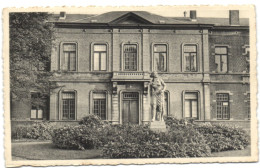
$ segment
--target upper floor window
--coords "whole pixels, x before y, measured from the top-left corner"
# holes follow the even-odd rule
[[[228,57],[228,52],[227,47],[223,46],[225,47],[221,47],[221,46],[219,47],[215,47],[215,62],[217,66],[217,71],[220,72],[227,72],[228,70],[227,66],[228,62],[227,55]]]
[[[74,43],[64,43],[63,46],[63,55],[64,57],[62,59],[63,70],[72,71],[76,71],[76,44]]]
[[[69,120],[75,120],[75,110],[76,112],[75,107],[76,107],[75,104],[76,101],[74,100],[76,99],[75,92],[63,92],[62,95],[62,119]]]
[[[187,118],[191,118],[198,119],[198,93],[196,92],[185,92],[184,99],[184,117]]]
[[[249,45],[245,45],[243,46],[244,52],[242,55],[244,55],[246,58],[246,72],[250,72],[250,46]]]
[[[229,94],[227,93],[219,93],[215,96],[217,96],[217,119],[229,119],[230,117],[230,111],[229,98]]]
[[[167,46],[164,44],[155,44],[153,48],[154,58],[154,70],[160,72],[165,72],[167,69]]]
[[[93,70],[96,71],[106,71],[107,69],[107,45],[105,44],[94,44],[93,59],[94,60],[93,65],[94,63]]]
[[[105,92],[101,92],[99,93],[93,93],[93,114],[97,115],[98,116],[103,120],[106,120],[106,94]]]
[[[123,60],[124,58],[123,65],[123,69],[126,71],[137,71],[137,45],[135,44],[125,44],[123,47]]]
[[[184,67],[184,71],[191,72],[196,72],[197,70],[197,45],[191,44],[185,44],[183,50]]]

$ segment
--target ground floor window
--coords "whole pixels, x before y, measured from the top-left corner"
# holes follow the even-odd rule
[[[106,120],[107,116],[106,118],[106,93],[93,93],[93,106],[94,104],[93,110],[93,114],[94,114],[98,116],[103,120]]]
[[[42,106],[33,104],[32,102],[31,104],[31,113],[30,118],[33,120],[42,120],[43,118],[43,110]],[[40,93],[33,92],[35,93],[31,93],[31,102],[39,101],[40,98],[41,100],[40,94]]]
[[[169,114],[169,92],[167,91],[165,92],[164,93],[164,116],[168,116]]]
[[[62,119],[67,120],[75,120],[75,92],[63,92],[62,95]]]
[[[228,93],[219,93],[215,96],[217,96],[217,119],[228,119],[230,118],[230,114],[229,95]]]
[[[184,117],[187,118],[191,118],[198,119],[198,93],[194,92],[186,92],[184,96],[185,96],[184,99],[185,97],[184,104]]]

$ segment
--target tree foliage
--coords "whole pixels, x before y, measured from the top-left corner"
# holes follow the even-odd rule
[[[54,40],[54,28],[53,24],[48,21],[52,14],[44,13],[10,13],[9,17],[10,45],[10,88],[12,99],[25,100],[31,98],[30,92],[33,91],[38,92],[40,96],[34,96],[35,100],[33,100],[31,104],[38,105],[45,103],[43,98],[50,94],[50,90],[56,87],[56,83],[51,83],[49,79],[52,75],[52,72],[50,72],[50,68],[51,54],[52,44]]]

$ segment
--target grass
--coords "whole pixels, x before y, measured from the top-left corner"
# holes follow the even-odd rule
[[[48,142],[13,142],[12,145],[12,159],[15,160],[67,160],[86,159],[98,159],[103,157],[101,155],[102,151],[100,150],[67,150],[56,148],[50,141]],[[222,152],[218,152],[212,153],[211,157],[225,157],[246,156],[250,156],[251,150],[250,146],[249,146],[244,150],[226,151]]]
[[[21,159],[28,160],[63,160],[82,159],[86,159],[101,158],[101,154],[103,152],[100,150],[66,150],[57,148],[50,142],[14,142],[16,143],[12,143],[12,152],[13,160],[23,160]]]

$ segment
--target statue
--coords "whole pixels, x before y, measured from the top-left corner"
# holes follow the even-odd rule
[[[152,103],[152,110],[153,116],[152,121],[156,121],[155,120],[159,121],[163,121],[163,114],[165,109],[164,108],[164,92],[166,88],[166,85],[162,79],[158,77],[158,76],[157,72],[153,72],[151,75],[152,79],[153,78],[150,83],[151,87]]]

